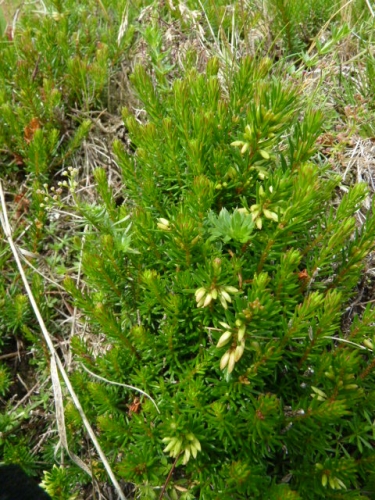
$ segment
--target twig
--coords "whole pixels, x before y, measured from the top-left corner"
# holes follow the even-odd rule
[[[23,404],[39,386],[39,382],[37,382],[27,393],[16,405],[16,406],[12,408],[11,412],[15,412],[17,408]],[[44,385],[43,383],[42,386]]]
[[[12,352],[14,353],[3,354],[5,355],[0,355],[0,360],[14,358],[14,357],[18,357],[19,353],[20,352]]]
[[[181,454],[181,451],[177,456],[170,470],[166,480],[163,486],[161,493],[159,497],[159,500],[162,500],[163,497],[167,486],[169,482],[176,465],[179,458]]]

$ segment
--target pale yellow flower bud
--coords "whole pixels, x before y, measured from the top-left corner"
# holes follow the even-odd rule
[[[203,306],[204,307],[206,307],[211,303],[212,299],[213,298],[211,293],[207,293],[207,294],[204,301]]]
[[[235,351],[231,351],[228,361],[228,373],[232,373],[233,370],[235,365],[236,360],[235,359]]]
[[[222,295],[221,293],[219,296],[219,298],[220,302],[224,309],[227,309],[228,307],[228,305],[225,299]]]
[[[231,352],[230,350],[229,350],[225,352],[225,353],[222,357],[220,361],[220,369],[223,370],[224,370],[228,363]]]
[[[228,331],[227,331],[223,333],[220,338],[217,345],[217,348],[220,348],[227,344],[230,340],[232,336],[232,332]]]
[[[162,230],[167,231],[171,230],[170,229],[169,224],[170,224],[168,220],[164,218],[159,218],[158,220],[157,227]]]
[[[242,146],[241,150],[241,154],[243,154],[248,150],[249,146],[249,145],[250,144],[246,143]]]
[[[363,342],[364,346],[371,350],[375,349],[374,348],[374,346],[371,340],[369,339],[365,339]]]
[[[242,341],[245,335],[246,329],[246,325],[242,325],[238,330],[238,341]]]
[[[276,222],[278,221],[278,215],[274,212],[267,209],[263,209],[264,216],[267,218]]]
[[[235,362],[238,362],[239,360],[242,356],[244,352],[245,345],[243,341],[241,344],[237,346],[234,352],[234,356]]]
[[[201,301],[204,296],[205,296],[207,291],[206,290],[205,288],[201,287],[202,288],[198,288],[195,293],[196,301],[199,302]]]
[[[230,329],[231,328],[230,325],[226,324],[228,323],[223,322],[219,322],[220,325],[227,329]]]
[[[185,450],[183,459],[182,464],[185,465],[186,465],[190,458],[191,452],[189,447],[188,446]]]
[[[229,294],[224,290],[223,289],[219,292],[220,294],[225,300],[225,301],[230,302],[231,302],[231,298]]]

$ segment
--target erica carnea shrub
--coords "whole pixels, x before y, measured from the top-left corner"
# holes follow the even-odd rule
[[[126,109],[123,116],[134,148],[128,153],[119,142],[114,146],[123,175],[123,203],[118,206],[101,168],[95,173],[100,203],[93,205],[77,202],[91,230],[86,234],[83,264],[86,287],[80,292],[69,279],[66,286],[87,318],[93,333],[104,334],[108,347],[105,353],[95,358],[88,344],[75,340],[76,355],[90,371],[111,381],[133,386],[152,396],[99,380],[81,369],[74,374],[74,383],[118,475],[135,485],[137,497],[195,499],[364,498],[373,474],[375,460],[373,415],[375,410],[373,339],[374,313],[370,303],[363,312],[343,322],[373,243],[375,220],[371,211],[362,225],[355,218],[366,196],[366,186],[358,184],[342,197],[339,177],[314,157],[315,145],[324,117],[308,105],[298,88],[281,82],[271,74],[270,60],[245,58],[235,70],[222,71],[216,59],[210,60],[203,75],[194,70],[170,84],[156,84],[141,66],[135,70],[132,80],[148,116],[142,124]],[[71,416],[72,430],[78,425]]]

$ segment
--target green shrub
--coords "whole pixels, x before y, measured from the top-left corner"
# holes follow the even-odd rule
[[[56,0],[37,5],[22,6],[12,29],[5,30],[5,21],[0,8],[0,176],[3,183],[14,239],[22,250],[26,274],[44,319],[52,334],[61,339],[66,331],[59,321],[61,299],[57,282],[41,280],[47,264],[59,242],[65,240],[65,232],[55,220],[49,218],[43,204],[47,195],[58,192],[48,190],[53,177],[72,157],[90,132],[94,110],[114,107],[108,92],[114,73],[118,71],[132,41],[135,29],[130,25],[120,38],[119,30],[127,2],[88,1]],[[38,469],[53,465],[56,455],[56,447],[48,457],[48,462],[40,462],[45,451],[43,435],[48,435],[49,417],[52,402],[51,394],[44,383],[48,380],[49,358],[47,350],[14,261],[5,235],[1,232],[0,251],[0,343],[1,351],[0,380],[0,460],[9,463],[18,463],[29,473],[38,474]],[[40,394],[34,394],[39,381]],[[134,11],[127,11],[131,20]]]
[[[76,271],[72,261],[74,227],[47,215],[65,185],[49,187],[53,175],[66,167],[104,108],[113,114],[124,104],[116,92],[116,76],[123,66],[133,67],[132,57],[143,62],[133,73],[133,83],[146,114],[136,115],[125,109],[123,115],[132,142],[128,151],[118,142],[114,147],[123,177],[122,195],[116,200],[102,168],[95,171],[98,199],[92,206],[80,200],[73,168],[69,166],[70,188],[86,223],[83,259],[84,283],[82,292],[68,278],[65,285],[88,320],[89,343],[72,338],[76,357],[90,373],[78,368],[71,378],[118,477],[134,485],[137,498],[289,498],[362,498],[375,492],[374,464],[373,311],[370,305],[358,316],[351,309],[367,256],[373,247],[374,217],[369,212],[364,226],[355,217],[368,193],[360,183],[342,198],[339,179],[313,155],[323,120],[297,85],[298,70],[283,79],[271,74],[271,59],[244,59],[236,69],[238,55],[270,43],[269,57],[280,57],[280,45],[256,28],[271,17],[271,36],[283,37],[282,55],[295,54],[306,48],[338,6],[334,3],[268,1],[266,12],[252,4],[192,0],[186,3],[137,1],[54,0],[45,4],[44,12],[25,14],[11,39],[0,16],[0,160],[3,174],[17,172],[25,185],[14,201],[14,239],[42,276],[29,267],[26,272],[44,319],[56,341],[71,346],[58,286],[62,274]],[[0,449],[2,461],[20,463],[30,475],[57,462],[57,434],[50,432],[51,393],[42,386],[39,393],[17,398],[9,365],[0,364]],[[4,238],[0,243],[2,272],[0,286],[0,345],[6,349],[4,363],[8,363],[12,335],[23,340],[30,362],[17,367],[31,389],[36,379],[46,381],[49,357],[17,272],[9,262],[9,248]],[[374,63],[365,50],[371,39],[371,22],[365,19],[358,68],[368,61],[362,79],[348,79],[344,93],[354,107],[361,96],[359,109],[370,135]],[[70,464],[45,472],[43,486],[57,499],[73,498],[89,477]],[[315,40],[316,49],[301,56],[307,69],[318,65],[349,33],[348,25],[332,28],[328,38]],[[78,412],[69,400],[64,409],[71,451],[84,457],[89,450]],[[102,464],[94,460],[89,464],[96,479],[107,480]],[[196,70],[211,52],[218,54],[222,67],[214,57],[203,75]],[[47,266],[59,275],[55,283],[47,277]],[[132,44],[137,31],[139,44]]]
[[[135,29],[132,25],[120,38],[119,29],[127,2],[98,2],[87,0],[78,4],[72,0],[47,2],[43,15],[34,11],[24,15],[16,30],[14,39],[0,38],[0,48],[2,56],[0,60],[0,158],[7,166],[7,170],[24,170],[41,180],[48,181],[49,174],[65,163],[88,133],[91,125],[88,112],[113,106],[108,89],[111,77],[117,70],[132,41]]]
[[[355,216],[367,194],[365,186],[359,183],[340,199],[337,195],[340,178],[314,160],[315,144],[324,117],[309,107],[298,91],[270,75],[270,61],[245,58],[236,70],[223,72],[214,58],[209,62],[205,75],[192,71],[169,86],[154,84],[143,68],[137,68],[132,80],[147,113],[147,122],[141,123],[127,110],[123,112],[135,152],[127,152],[119,142],[114,146],[123,175],[124,204],[118,206],[101,168],[95,171],[99,200],[96,204],[77,203],[91,229],[85,239],[83,262],[86,286],[81,292],[69,278],[64,282],[91,326],[92,333],[106,336],[100,356],[81,341],[74,340],[75,355],[90,371],[110,381],[135,387],[150,395],[153,400],[134,390],[99,380],[78,369],[72,379],[89,416],[99,429],[101,442],[118,476],[136,485],[138,498],[158,498],[165,489],[168,498],[192,499],[253,498],[359,498],[375,466],[373,415],[375,407],[373,341],[374,310],[368,306],[360,317],[355,314],[349,325],[343,321],[373,242],[375,219],[371,213],[361,226]]]
[[[268,12],[271,16],[271,27],[274,38],[279,37],[283,42],[283,49],[288,56],[295,55],[305,48],[309,46],[314,38],[322,27],[329,21],[330,17],[336,13],[340,12],[340,2],[323,0],[314,1],[308,0],[301,2],[297,0],[269,0],[266,4]]]

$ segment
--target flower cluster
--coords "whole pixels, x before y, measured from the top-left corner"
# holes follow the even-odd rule
[[[76,179],[78,175],[79,171],[78,168],[74,168],[70,166],[66,169],[68,170],[63,171],[61,175],[67,177],[68,181],[65,180],[61,182],[59,182],[59,186],[62,187],[68,187],[70,192],[74,192],[76,189],[78,185],[78,183]]]
[[[162,440],[164,443],[168,443],[163,451],[166,453],[168,452],[171,457],[177,458],[180,453],[184,453],[182,464],[184,465],[190,460],[191,454],[195,459],[199,450],[201,452],[201,445],[198,439],[192,433],[188,433],[184,438],[172,437],[167,437]]]
[[[277,213],[273,210],[270,210],[271,200],[267,199],[266,193],[261,185],[259,191],[259,203],[254,204],[250,207],[250,211],[253,221],[258,229],[262,229],[263,224],[262,219],[263,215],[267,219],[278,222],[279,218]],[[239,212],[249,214],[249,211],[245,208],[240,208]],[[270,194],[274,193],[273,192],[273,188],[271,185],[268,189]],[[283,212],[280,206],[276,208],[281,212]]]
[[[318,462],[315,466],[318,471],[322,471],[322,473],[321,482],[323,487],[327,487],[328,484],[332,490],[339,490],[343,489],[346,490],[347,488],[344,482],[340,479],[339,478],[332,475],[329,470],[325,470],[323,464],[319,463]]]
[[[224,333],[221,336],[217,344],[217,348],[221,348],[231,342],[231,346],[223,355],[220,362],[220,369],[223,370],[227,367],[228,374],[232,372],[236,363],[240,360],[244,352],[245,346],[245,341],[246,325],[240,320],[236,320],[236,328],[234,329],[224,322],[219,322],[225,329]]]
[[[165,231],[169,231],[171,230],[170,223],[167,219],[163,218],[159,218],[158,221],[157,225],[158,229]]]
[[[214,300],[219,299],[224,309],[228,309],[228,303],[231,303],[232,301],[230,294],[234,294],[238,292],[238,289],[232,286],[216,286],[209,289],[202,287],[198,288],[195,293],[197,304],[198,308],[202,307],[206,307]]]

